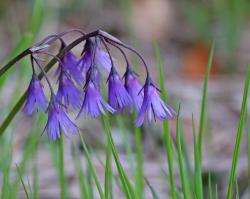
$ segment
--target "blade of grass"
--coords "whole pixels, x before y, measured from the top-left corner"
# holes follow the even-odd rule
[[[84,172],[83,172],[81,163],[80,158],[79,150],[78,149],[75,143],[73,143],[73,156],[75,167],[76,172],[76,176],[77,176],[80,188],[81,194],[81,198],[90,198],[88,194],[87,187],[85,180]]]
[[[216,183],[215,189],[215,193],[216,199],[219,199],[218,186]]]
[[[249,121],[247,111],[245,116],[246,126],[246,131],[247,145],[247,149],[248,165],[248,191],[250,194],[250,119]]]
[[[63,134],[61,131],[61,135],[58,145],[59,145],[58,148],[58,154],[59,160],[58,164],[59,168],[59,175],[60,191],[60,198],[62,199],[66,199],[67,197],[67,183],[65,177],[64,160],[64,139]]]
[[[139,198],[142,199],[144,198],[144,176],[143,159],[143,150],[142,137],[142,133],[141,128],[137,128],[134,126],[135,137],[136,155],[136,164],[137,162],[136,169],[136,174],[137,174],[135,179],[136,189]],[[134,120],[137,118],[135,110],[133,116],[134,116]]]
[[[109,195],[113,195],[111,194],[109,194],[112,189],[111,187],[112,185],[112,181],[111,175],[112,177],[111,162],[111,146],[107,136],[106,141],[106,156],[105,173],[105,192],[104,190],[105,195],[105,199],[109,199]],[[107,131],[110,131],[110,127],[107,122],[107,121],[104,117],[102,118],[103,122],[104,129],[107,135]]]
[[[33,192],[32,198],[34,199],[38,199],[40,198],[39,195],[39,187],[38,183],[39,181],[38,177],[37,162],[37,157],[35,157],[33,161],[32,176],[33,176],[32,180],[33,184],[32,186]]]
[[[21,174],[20,174],[18,165],[16,164],[17,173],[19,174],[19,177],[21,181],[23,188],[25,192],[26,198],[29,199],[30,198],[28,192],[28,191],[23,181]]]
[[[134,179],[136,176],[137,172],[135,168],[133,156],[132,158],[132,147],[130,139],[129,141],[129,136],[127,130],[126,131],[126,126],[124,122],[122,117],[121,116],[117,116],[115,117],[117,121],[118,127],[120,130],[122,134],[124,143],[125,144],[125,148],[129,163],[130,167],[130,169],[133,173]]]
[[[1,165],[3,174],[2,187],[2,192],[1,190],[2,195],[1,197],[2,199],[9,198],[11,193],[10,190],[10,178],[9,180],[11,167],[12,157],[12,148],[11,150],[12,142],[12,134],[10,134],[5,136],[1,139],[1,144],[2,148],[1,153],[2,151],[3,156],[1,160]],[[11,133],[11,129],[7,129],[10,130]]]
[[[89,198],[92,198],[90,199],[94,198],[94,193],[93,186],[92,177],[91,170],[89,166],[90,165],[87,165],[87,169],[86,174],[87,172],[87,178],[88,192]]]
[[[241,139],[242,141],[243,130],[245,118],[245,116],[247,108],[247,102],[249,89],[250,79],[250,64],[249,64],[246,77],[244,88],[243,98],[241,108],[240,117],[238,126],[237,133],[236,137],[234,150],[232,163],[230,175],[228,188],[227,195],[227,199],[231,199],[232,197],[234,183],[236,171],[238,160],[240,149]]]
[[[138,199],[138,197],[135,192],[131,184],[129,179],[126,174],[119,159],[119,156],[115,146],[114,143],[112,136],[110,131],[105,131],[107,137],[111,146],[111,150],[116,164],[117,168],[122,184],[124,191],[125,194],[128,199]],[[109,117],[107,116],[103,116],[103,119],[107,121],[104,122],[108,125],[109,125]]]
[[[160,199],[160,198],[157,193],[154,189],[149,182],[147,178],[145,178],[146,183],[150,189],[153,199]]]
[[[105,198],[102,188],[96,173],[90,154],[86,144],[83,138],[83,137],[79,131],[79,135],[81,140],[82,146],[86,155],[87,160],[90,172],[91,173],[93,177],[99,193],[100,198],[103,199]]]
[[[199,151],[196,138],[196,134],[194,121],[193,114],[192,116],[192,125],[193,131],[194,147],[194,152],[195,168],[195,179],[194,177],[195,183],[195,194],[198,199],[202,199],[203,197],[203,189],[202,178],[201,163],[199,157]]]
[[[180,104],[179,106],[177,117],[176,128],[176,140],[177,144],[178,158],[179,171],[181,179],[182,189],[183,194],[184,198],[185,199],[191,198],[190,197],[190,195],[187,181],[187,177],[186,170],[184,166],[183,160],[182,149],[180,133],[179,121],[180,113]]]
[[[206,72],[204,81],[203,90],[202,100],[200,116],[199,129],[198,144],[199,156],[199,158],[202,163],[202,143],[204,131],[205,125],[206,119],[205,121],[206,114],[207,102],[207,98],[208,82],[211,69],[214,53],[214,42],[211,47],[211,48],[208,60]]]
[[[164,120],[166,121],[163,121],[163,136],[166,149],[165,149],[167,154],[168,164],[169,174],[170,178],[171,190],[172,199],[176,199],[176,189],[174,173],[173,162],[172,154],[171,139],[170,131],[168,121]],[[165,89],[165,85],[163,67],[161,60],[160,51],[158,45],[155,43],[154,42],[155,51],[157,59],[157,63],[159,74],[159,80],[161,92],[161,96],[162,98],[165,102],[167,101],[167,97]]]
[[[236,199],[239,199],[239,193],[238,182],[236,180]]]
[[[182,149],[182,154],[185,165],[187,177],[188,179],[192,179],[193,177],[193,170],[191,164],[191,160],[189,156],[189,152],[188,147],[186,140],[185,133],[183,128],[183,124],[182,120],[179,121],[180,131],[180,137]],[[194,195],[192,194],[194,189],[194,184],[192,180],[190,183],[189,181],[189,188],[191,196]]]
[[[208,178],[208,185],[209,195],[209,199],[213,199],[212,185],[211,182],[211,173],[209,173]]]

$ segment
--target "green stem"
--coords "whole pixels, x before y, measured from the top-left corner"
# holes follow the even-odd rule
[[[199,130],[198,142],[199,158],[202,163],[202,143],[204,131],[206,119],[205,121],[206,114],[207,100],[207,98],[208,82],[211,69],[213,59],[214,51],[214,43],[213,43],[211,48],[208,60],[206,72],[204,82],[203,91],[202,102],[200,115]]]
[[[98,190],[100,198],[103,199],[105,199],[102,188],[97,176],[94,166],[91,159],[89,151],[85,142],[83,138],[83,137],[79,131],[79,134],[83,148],[85,152],[88,163],[88,164],[90,171],[94,178],[94,180]]]
[[[250,64],[248,67],[247,76],[245,82],[244,91],[241,109],[239,122],[237,132],[235,143],[234,151],[233,156],[232,164],[231,169],[229,182],[227,195],[227,199],[231,199],[232,197],[233,190],[236,172],[236,171],[238,160],[240,149],[241,139],[242,141],[243,130],[245,118],[247,107],[247,101],[249,89],[250,79]]]
[[[59,171],[60,187],[60,193],[61,199],[65,199],[67,198],[66,195],[66,184],[64,168],[64,142],[63,144],[64,140],[61,132],[61,137],[59,141],[59,152],[58,150],[59,154],[58,153],[59,157]]]
[[[111,146],[107,136],[106,141],[106,156],[105,173],[105,199],[109,199],[110,198],[109,195],[111,196],[113,194],[109,194],[112,189],[112,184],[111,177],[112,173],[111,166]],[[103,121],[104,128],[106,133],[108,132],[106,131],[110,131],[110,128],[105,117],[102,117]]]
[[[140,128],[136,128],[135,126],[134,132],[135,130],[135,134],[136,152],[136,158],[137,162],[136,173],[136,188],[139,198],[142,199],[144,198],[144,193],[143,195],[144,189],[144,182],[143,165],[143,153],[142,136],[142,132]],[[134,118],[136,118],[136,115],[134,111]]]
[[[168,162],[169,175],[170,177],[171,191],[172,199],[176,199],[176,189],[174,173],[173,162],[172,151],[171,142],[171,138],[169,126],[168,121],[164,120],[166,121],[163,121],[163,135]],[[159,72],[159,76],[160,88],[162,93],[161,94],[162,99],[166,102],[167,100],[167,95],[165,90],[165,86],[163,66],[161,60],[160,51],[156,43],[154,45],[157,59],[157,63]]]

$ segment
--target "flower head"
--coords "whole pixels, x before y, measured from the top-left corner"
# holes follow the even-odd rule
[[[43,132],[46,131],[48,131],[47,132],[49,139],[54,141],[61,138],[61,133],[62,133],[67,137],[69,137],[68,131],[72,133],[73,134],[77,134],[78,129],[79,129],[70,119],[63,110],[63,107],[55,100],[57,99],[52,99],[52,101],[50,104],[48,115],[48,120]]]
[[[84,47],[82,59],[81,57],[77,64],[81,70],[82,71],[88,71],[91,66],[92,65],[101,66],[108,72],[110,72],[111,66],[111,61],[109,55],[104,51],[103,51],[101,43],[98,39],[97,42],[93,42],[91,39],[87,39]]]
[[[59,64],[58,71],[56,72],[60,74],[62,70],[67,71],[77,83],[82,84],[84,80],[84,79],[81,72],[79,67],[78,66],[78,61],[76,56],[70,51],[65,54],[61,61],[62,63],[63,64]]]
[[[106,108],[109,112],[113,113],[116,111],[104,101],[100,93],[99,88],[99,87],[95,85],[95,84],[91,79],[86,87],[84,100],[80,111],[77,117],[79,117],[82,111],[84,112],[84,116],[87,117],[89,113],[94,118],[99,116],[99,112],[101,112],[104,116],[105,114],[104,108],[105,110]]]
[[[124,86],[118,74],[112,66],[112,68],[110,74],[108,78],[108,95],[109,103],[113,108],[118,110],[121,111],[127,106],[129,106],[130,107],[132,103],[132,100],[130,96]]]
[[[70,78],[67,73],[62,71],[59,78],[59,85],[56,97],[57,97],[58,102],[63,103],[63,101],[66,108],[67,110],[70,104],[71,104],[73,109],[77,109],[81,107],[81,105],[82,93],[80,89],[76,87],[74,83]]]
[[[47,107],[48,102],[46,97],[43,91],[43,86],[38,78],[36,74],[33,74],[31,81],[29,85],[28,92],[28,96],[25,104],[23,108],[23,112],[27,114],[27,115],[31,115],[33,112],[35,107],[39,110],[41,107],[45,112]]]
[[[141,107],[143,99],[143,92],[140,91],[142,91],[142,87],[137,78],[134,72],[128,67],[126,72],[124,76],[125,78],[125,87],[132,99],[134,103],[136,109],[138,112]],[[133,109],[133,106],[131,103],[130,109],[131,113]]]
[[[147,77],[146,85],[145,83],[144,88],[144,95],[143,102],[136,121],[136,125],[137,127],[141,126],[144,120],[146,113],[148,117],[148,123],[150,124],[152,121],[152,112],[154,116],[154,117],[160,119],[158,120],[172,119],[176,113],[173,109],[173,108],[163,102],[163,101],[159,96],[155,87]]]

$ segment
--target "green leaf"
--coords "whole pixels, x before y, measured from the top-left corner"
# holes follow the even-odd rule
[[[172,151],[171,142],[171,138],[169,126],[167,119],[166,121],[163,121],[163,136],[165,145],[165,149],[167,154],[168,164],[169,173],[171,186],[171,191],[172,199],[176,199],[176,189],[174,173],[173,162]],[[155,42],[154,46],[157,59],[157,63],[159,74],[159,80],[161,92],[161,96],[162,98],[165,102],[167,101],[167,97],[165,89],[165,83],[164,79],[165,79],[164,75],[162,61],[161,63],[160,51],[157,44]]]
[[[179,123],[180,111],[180,105],[179,107],[177,116],[176,129],[176,140],[178,155],[178,163],[180,176],[181,178],[182,190],[184,198],[184,199],[188,199],[191,198],[190,195],[188,184],[187,175],[186,170],[184,166],[182,150],[180,131]]]
[[[87,160],[89,169],[91,174],[92,174],[93,177],[99,193],[100,198],[103,199],[105,198],[104,195],[102,188],[96,173],[90,154],[86,144],[83,138],[83,137],[79,131],[79,134],[83,148],[86,155]]]
[[[64,164],[64,137],[62,131],[61,133],[60,140],[57,142],[59,142],[58,145],[58,154],[59,160],[58,164],[59,168],[59,175],[60,191],[60,197],[61,199],[65,199],[68,198],[67,194],[68,196],[67,182],[65,177]]]
[[[196,134],[194,121],[193,114],[192,116],[192,122],[193,132],[194,148],[194,152],[195,168],[195,179],[194,177],[195,183],[195,194],[198,199],[202,199],[203,197],[203,187],[202,178],[201,163],[200,159],[198,145],[197,146]]]
[[[231,199],[234,187],[234,181],[236,176],[236,171],[238,160],[240,149],[240,145],[242,140],[243,130],[246,112],[247,110],[247,102],[249,89],[250,79],[250,66],[249,64],[245,82],[243,97],[241,108],[240,116],[235,143],[233,157],[231,169],[230,174],[228,189],[227,194],[227,199]]]
[[[205,125],[206,119],[205,121],[206,115],[207,102],[207,98],[208,82],[210,73],[213,59],[214,53],[214,42],[211,47],[211,48],[207,65],[207,67],[204,81],[203,90],[202,100],[200,116],[199,129],[198,146],[199,151],[200,161],[202,161],[202,143],[204,131]]]
[[[91,198],[88,196],[87,185],[85,180],[85,176],[84,173],[82,169],[82,166],[80,158],[79,149],[78,149],[76,144],[75,143],[71,143],[73,144],[73,156],[75,167],[76,172],[76,176],[78,179],[79,184],[81,193],[81,198]]]

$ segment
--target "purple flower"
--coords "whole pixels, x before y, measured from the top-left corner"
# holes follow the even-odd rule
[[[134,72],[128,67],[126,72],[124,76],[125,78],[125,87],[132,99],[134,103],[136,109],[138,112],[141,107],[143,99],[143,92],[140,91],[142,91],[142,87],[137,78]],[[130,109],[131,113],[133,110],[133,106],[131,103]]]
[[[144,96],[142,105],[140,110],[138,114],[138,117],[136,121],[136,125],[137,127],[141,126],[144,120],[146,113],[148,117],[148,123],[151,124],[152,120],[152,113],[155,115],[153,116],[157,118],[160,120],[169,119],[173,119],[173,118],[176,114],[176,113],[173,109],[173,108],[163,102],[163,101],[159,96],[155,87],[150,81],[147,81],[144,87]]]
[[[57,100],[61,103],[63,103],[64,100],[64,104],[67,110],[68,110],[69,105],[71,104],[73,109],[77,109],[81,107],[81,105],[82,93],[80,89],[76,87],[72,80],[70,78],[66,73],[62,71],[59,78],[59,85],[56,97],[57,97]]]
[[[61,138],[61,131],[67,137],[69,137],[68,131],[72,133],[73,134],[77,134],[78,129],[79,129],[70,119],[63,110],[61,105],[54,99],[53,98],[49,108],[48,116],[48,120],[45,127],[43,131],[47,131],[47,132],[49,139],[54,141]]]
[[[101,42],[99,41],[95,43],[89,39],[87,39],[85,44],[82,58],[78,61],[77,66],[79,66],[80,70],[83,71],[88,71],[92,63],[92,65],[101,66],[108,72],[110,72],[111,66],[111,61],[109,56],[102,48]],[[94,51],[95,49],[95,53]],[[93,62],[92,60],[93,58]]]
[[[93,81],[89,81],[88,85],[86,87],[84,100],[80,111],[77,117],[77,119],[80,115],[82,111],[84,111],[84,115],[86,118],[89,113],[94,118],[99,116],[99,112],[101,112],[104,116],[105,114],[104,108],[105,110],[106,108],[109,112],[113,113],[116,111],[106,103],[103,99],[100,93],[98,86],[97,87]]]
[[[77,65],[80,69],[80,70],[85,72],[88,71],[91,66],[91,62],[93,49],[94,47],[92,41],[89,39],[87,39],[85,44],[82,57],[80,58],[77,64]]]
[[[110,74],[108,78],[108,95],[109,103],[111,106],[111,107],[120,111],[124,111],[122,110],[127,106],[131,106],[132,102],[132,100],[130,96],[123,85],[123,84],[119,76],[115,70],[116,69],[112,68]]]
[[[35,107],[35,105],[38,111],[41,107],[45,112],[47,107],[48,102],[46,97],[43,91],[43,86],[39,80],[36,74],[33,74],[31,81],[29,85],[28,92],[28,96],[25,104],[23,108],[23,112],[28,115],[31,115],[33,112]]]
[[[77,83],[82,84],[84,80],[84,79],[81,72],[80,68],[78,66],[78,61],[76,56],[70,51],[62,58],[62,64],[59,64],[59,70],[56,72],[60,74],[62,70],[67,71]]]

